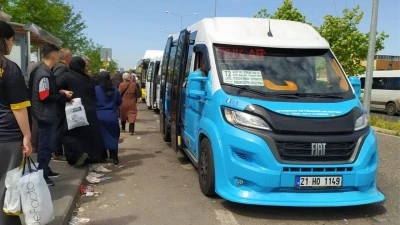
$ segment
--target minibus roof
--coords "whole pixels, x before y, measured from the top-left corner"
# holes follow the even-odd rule
[[[149,59],[158,58],[162,58],[163,54],[163,51],[161,50],[146,50],[144,55],[143,59]]]
[[[373,71],[373,77],[400,77],[400,70],[383,70],[381,71]],[[359,76],[357,77],[364,77],[367,75],[363,74]]]
[[[329,49],[329,43],[311,26],[307,24],[292,21],[268,19],[254,18],[222,17],[216,18],[206,18],[187,28],[190,31],[198,31],[196,42],[208,42],[220,44],[238,45],[263,47],[284,48],[317,49]],[[267,34],[270,32],[272,36]]]

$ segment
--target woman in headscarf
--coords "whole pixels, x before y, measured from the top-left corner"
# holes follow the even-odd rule
[[[8,171],[17,167],[21,163],[21,159],[23,155],[29,156],[32,152],[31,141],[31,134],[27,109],[30,105],[28,94],[22,73],[20,69],[16,63],[6,58],[5,55],[9,55],[12,50],[15,32],[9,24],[0,20],[0,208],[3,209],[4,198],[6,189],[5,184],[6,175]],[[11,216],[7,215],[1,210],[0,213],[0,225],[21,225],[21,219],[17,216]]]
[[[63,143],[66,157],[69,164],[78,166],[83,164],[89,157],[89,162],[94,163],[105,162],[106,158],[106,152],[104,147],[99,124],[97,117],[96,108],[95,83],[85,72],[86,62],[80,57],[73,57],[70,63],[70,69],[56,82],[59,88],[73,91],[73,95],[72,98],[81,98],[82,104],[84,107],[89,125],[68,130],[66,122],[64,125],[65,127],[65,136]]]
[[[100,128],[103,139],[105,149],[109,150],[110,156],[116,166],[119,164],[118,153],[118,142],[120,135],[119,123],[118,118],[118,107],[121,105],[122,101],[120,93],[117,88],[114,87],[108,72],[103,71],[98,74],[98,84],[95,88],[95,91],[97,103],[97,116],[100,124]]]
[[[130,135],[134,135],[136,116],[137,118],[137,107],[136,107],[138,95],[137,97],[137,87],[135,77],[126,72],[126,73],[123,74],[123,82],[120,84],[119,89],[120,92],[122,97],[122,104],[120,107],[120,116],[122,128],[123,133],[124,132],[126,128],[126,122],[130,123],[129,124],[129,131]]]

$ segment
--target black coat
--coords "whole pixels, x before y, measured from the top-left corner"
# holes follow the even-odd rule
[[[96,112],[95,82],[88,76],[84,73],[84,65],[79,65],[76,61],[74,57],[70,64],[70,69],[66,72],[57,80],[57,85],[62,89],[74,92],[72,98],[80,98],[85,109],[86,115],[90,126],[79,127],[71,130],[67,130],[67,123],[64,124],[65,137],[63,142],[67,159],[70,164],[74,164],[81,153],[85,152],[89,154],[90,159],[95,162],[103,162],[105,159],[105,151],[103,144]]]

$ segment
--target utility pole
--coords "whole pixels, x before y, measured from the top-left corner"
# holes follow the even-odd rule
[[[375,48],[376,38],[377,28],[378,8],[379,4],[379,0],[373,0],[373,5],[372,12],[370,29],[369,44],[367,62],[366,75],[364,88],[363,105],[364,107],[367,112],[369,118],[370,108],[371,95],[373,76],[374,64]]]
[[[217,0],[215,0],[215,8],[214,17],[217,17]]]

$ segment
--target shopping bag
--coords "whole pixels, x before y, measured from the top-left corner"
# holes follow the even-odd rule
[[[68,127],[68,131],[75,128],[89,125],[86,115],[84,106],[82,105],[81,98],[74,98],[72,102],[67,102],[65,108],[66,118]]]
[[[7,172],[5,180],[5,185],[6,189],[4,203],[3,208],[3,212],[8,215],[17,216],[21,215],[22,213],[21,206],[20,193],[19,189],[18,182],[22,175],[22,170],[25,163],[25,157],[24,159],[19,167],[13,169]]]
[[[44,225],[50,222],[55,219],[53,205],[50,192],[48,187],[44,179],[43,174],[43,170],[38,170],[32,159],[30,157],[26,157],[26,165],[25,163],[22,171],[24,175],[19,179],[19,186],[21,199],[21,203],[26,225]]]

